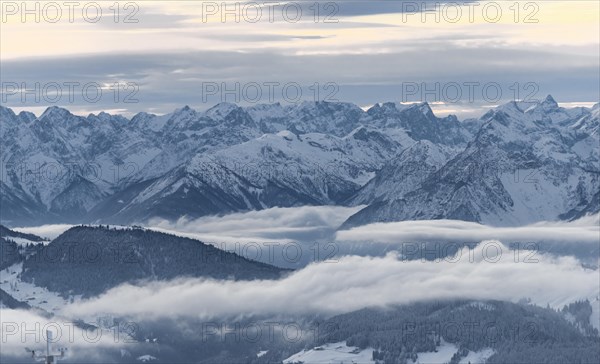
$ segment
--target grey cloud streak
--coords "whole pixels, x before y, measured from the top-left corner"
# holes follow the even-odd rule
[[[333,82],[339,85],[339,91],[334,97],[339,100],[353,102],[362,106],[387,101],[396,101],[402,99],[402,84],[408,82],[424,83],[473,82],[498,82],[502,88],[503,94],[502,102],[513,99],[513,92],[508,88],[515,83],[533,82],[539,85],[538,98],[549,93],[563,102],[593,101],[598,99],[598,58],[577,54],[577,48],[566,54],[564,48],[548,49],[462,48],[441,41],[430,41],[430,51],[425,54],[415,45],[399,43],[397,47],[408,47],[405,51],[378,54],[332,55],[319,54],[296,56],[292,54],[282,54],[274,50],[234,52],[217,51],[209,52],[177,52],[134,54],[102,54],[71,57],[24,59],[2,61],[2,82],[24,83],[31,89],[37,81],[43,85],[52,82],[94,82],[110,84],[117,81],[134,82],[139,86],[138,103],[116,103],[108,95],[92,105],[76,95],[74,104],[68,104],[66,96],[58,105],[72,109],[97,110],[126,109],[129,114],[144,111],[166,113],[188,104],[197,109],[206,109],[222,100],[216,97],[202,100],[202,82],[225,83],[230,86],[236,83],[295,82],[307,88],[317,82],[321,84]],[[35,103],[30,95],[26,103],[22,103],[18,95],[8,97],[5,106],[23,109],[57,105],[43,101]],[[479,90],[475,95],[475,102],[469,103],[466,93],[456,107],[476,109],[473,114],[484,114],[483,105],[487,105]],[[306,91],[304,99],[312,99],[312,94]],[[274,101],[284,101],[277,92]],[[259,102],[268,103],[268,94]]]

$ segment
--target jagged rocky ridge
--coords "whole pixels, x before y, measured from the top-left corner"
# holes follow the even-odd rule
[[[378,104],[365,111],[355,105],[346,103],[310,102],[289,106],[277,104],[245,107],[222,103],[202,113],[186,107],[162,116],[140,113],[130,119],[104,113],[81,118],[59,107],[50,107],[39,117],[27,112],[16,114],[9,108],[0,107],[0,134],[2,139],[0,220],[9,225],[27,225],[54,222],[106,222],[124,224],[143,222],[154,217],[172,219],[261,209],[278,206],[325,205],[369,205],[347,221],[344,227],[382,221],[452,218],[504,225],[513,225],[542,220],[571,219],[598,211],[599,138],[598,131],[600,107],[564,109],[550,96],[541,102],[533,103],[512,102],[493,109],[478,119],[459,121],[454,115],[438,119],[426,103],[409,105],[393,103]]]

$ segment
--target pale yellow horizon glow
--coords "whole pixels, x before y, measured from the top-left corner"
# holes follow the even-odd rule
[[[591,55],[598,54],[600,14],[600,1],[536,2],[540,9],[533,17],[539,23],[524,23],[524,18],[533,11],[521,9],[518,23],[514,23],[514,12],[508,8],[515,2],[495,2],[502,4],[503,14],[496,24],[485,21],[481,10],[487,2],[482,0],[474,11],[471,23],[465,6],[460,21],[453,23],[442,20],[437,24],[431,15],[428,22],[422,23],[420,15],[381,14],[364,16],[337,16],[338,24],[315,23],[307,13],[304,21],[293,23],[283,21],[250,23],[220,22],[218,13],[203,20],[200,2],[159,2],[140,1],[137,24],[114,23],[109,7],[112,2],[103,3],[104,12],[100,23],[85,22],[76,8],[74,23],[67,22],[68,14],[62,14],[62,20],[56,23],[28,21],[22,24],[19,15],[3,15],[0,32],[0,59],[5,60],[35,57],[57,57],[87,54],[105,54],[183,51],[246,51],[267,49],[285,54],[305,55],[320,54],[359,54],[392,53],[408,49],[426,49],[428,41],[444,41],[460,47],[479,47],[493,44],[499,47],[549,47],[566,46]],[[521,1],[519,6],[524,7],[527,2]],[[128,13],[121,9],[121,17]]]

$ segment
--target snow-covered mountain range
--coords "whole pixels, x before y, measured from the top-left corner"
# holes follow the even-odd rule
[[[277,104],[242,107],[227,103],[218,104],[204,113],[185,107],[161,116],[141,112],[130,119],[105,113],[80,117],[60,107],[49,107],[40,117],[26,111],[16,114],[9,108],[0,107],[1,164],[1,221],[9,226],[56,222],[106,222],[124,224],[143,222],[154,217],[172,219],[268,208],[278,206],[323,205],[368,205],[344,223],[346,227],[381,221],[449,218],[483,222],[495,225],[517,225],[542,220],[570,219],[599,211],[600,146],[599,141],[600,106],[564,109],[549,95],[544,101],[532,103],[513,102],[494,108],[478,119],[460,121],[454,116],[436,117],[427,103],[409,105],[393,103],[378,104],[365,111],[350,103],[309,102],[288,106]]]

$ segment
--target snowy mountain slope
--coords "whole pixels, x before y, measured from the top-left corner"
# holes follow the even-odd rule
[[[11,109],[0,107],[0,133],[3,143],[0,163],[1,219],[8,225],[24,225],[50,222],[135,221],[156,217],[174,218],[259,209],[266,207],[333,204],[370,205],[350,220],[348,225],[391,220],[447,217],[510,225],[545,219],[570,218],[597,211],[597,189],[600,153],[598,142],[599,107],[564,109],[550,96],[539,103],[512,102],[493,109],[480,118],[460,122],[453,116],[437,118],[426,103],[409,105],[394,103],[377,104],[367,111],[349,103],[309,102],[286,106],[278,104],[244,107],[223,102],[202,113],[185,106],[163,116],[140,113],[129,119],[104,113],[82,117],[58,107],[51,107],[38,117],[26,111],[16,115]]]
[[[148,150],[147,145],[135,145],[140,143],[139,133],[125,130],[128,120],[119,116],[113,116],[103,113],[85,118],[73,115],[69,111],[56,107],[48,108],[40,117],[33,119],[31,115],[22,113],[17,116],[9,109],[2,107],[0,111],[2,115],[0,126],[3,141],[6,141],[1,158],[3,201],[2,218],[7,221],[22,219],[34,221],[41,221],[44,214],[48,221],[60,221],[65,213],[75,216],[87,213],[88,210],[112,193],[112,187],[119,183],[119,178],[114,175],[112,169],[132,160],[141,161]]]
[[[356,347],[347,346],[345,342],[340,342],[336,343],[330,343],[315,347],[309,350],[304,350],[293,355],[283,360],[283,364],[310,363],[315,364],[350,363],[373,364],[375,363],[372,356],[374,352],[372,348],[361,349]]]
[[[412,139],[416,141],[427,140],[437,144],[454,145],[465,144],[471,137],[471,133],[466,129],[462,127],[456,116],[450,115],[444,118],[437,118],[430,107],[427,103],[422,103],[406,105],[388,102],[383,104],[376,104],[367,111],[369,121],[375,126],[381,129],[402,130]]]
[[[103,221],[141,221],[157,216],[174,219],[184,215],[191,217],[259,209],[278,206],[282,207],[335,204],[349,196],[370,179],[383,163],[397,152],[397,143],[377,130],[365,127],[360,127],[343,138],[318,133],[296,134],[289,131],[282,131],[276,134],[266,134],[253,140],[216,151],[210,154],[198,154],[185,165],[178,168],[135,191],[136,195],[130,194],[132,189],[126,190],[124,194],[116,194],[111,200],[121,201],[120,211],[94,211],[94,217]]]
[[[581,116],[574,121],[576,122],[566,123],[567,126],[573,129],[578,130],[593,136],[598,136],[599,130],[599,126],[597,122],[598,118],[600,118],[600,103],[597,103],[592,107],[591,112],[582,112]]]
[[[428,176],[419,187],[402,195],[393,196],[384,201],[377,201],[348,219],[345,227],[380,221],[449,218],[482,222],[497,225],[518,225],[541,220],[556,220],[563,214],[576,215],[571,210],[585,208],[593,202],[600,185],[598,179],[600,172],[597,162],[598,150],[593,148],[593,135],[575,133],[563,126],[554,124],[557,119],[568,125],[563,117],[567,112],[554,106],[551,97],[543,102],[526,110],[521,109],[516,102],[509,103],[487,113],[481,120],[482,126],[475,138],[464,150],[439,169]]]
[[[415,143],[409,147],[403,150],[396,156],[386,163],[376,174],[376,176],[372,179],[347,201],[348,204],[355,206],[363,204],[367,204],[394,199],[403,196],[408,192],[412,191],[420,187],[426,178],[441,167],[450,159],[458,153],[461,149],[437,145],[427,140],[422,140]]]
[[[121,192],[114,195],[104,203],[100,204],[90,212],[90,217],[95,220],[116,223],[130,223],[140,221],[144,221],[157,216],[169,219],[176,219],[182,216],[195,217],[249,210],[259,209],[263,207],[257,198],[258,188],[242,177],[222,166],[213,164],[202,164],[191,170],[186,165],[176,168],[160,178],[135,184]]]
[[[287,109],[286,116],[288,120],[287,129],[300,133],[309,133],[313,132],[320,133],[329,134],[340,137],[346,135],[361,125],[364,115],[364,111],[356,105],[348,103],[312,102],[304,102],[296,106]]]
[[[335,203],[345,194],[364,184],[371,178],[373,173],[382,167],[384,161],[389,160],[397,152],[398,144],[378,130],[362,126],[341,138],[321,133],[295,134],[289,131],[283,131],[276,134],[267,134],[251,141],[222,150],[211,156],[213,160],[234,170],[261,186],[265,186],[270,183],[298,191],[325,204]]]
[[[267,125],[263,120],[255,122],[249,112],[257,116],[256,107],[247,110],[232,104],[222,103],[203,113],[197,112],[186,106],[169,114],[160,116],[144,113],[138,114],[129,121],[119,116],[112,116],[105,113],[83,117],[73,115],[68,110],[51,106],[37,119],[31,114],[16,115],[7,107],[2,109],[2,135],[10,147],[3,154],[2,163],[7,175],[3,181],[16,197],[24,194],[47,210],[58,209],[59,215],[71,206],[60,207],[65,200],[78,202],[85,211],[108,195],[125,188],[131,184],[159,177],[184,164],[197,154],[238,144],[261,136],[264,132],[286,128],[293,124],[299,127],[322,109],[324,114],[320,117],[321,127],[334,123],[329,120],[337,115],[328,113],[334,106],[307,104],[285,109],[286,126],[280,127]],[[34,175],[53,173],[52,178],[28,178],[16,175],[16,183],[12,177],[21,170]],[[72,185],[90,182],[95,186],[86,188],[85,194]],[[346,126],[346,119],[341,115],[335,123]],[[53,202],[60,195],[60,200]]]

